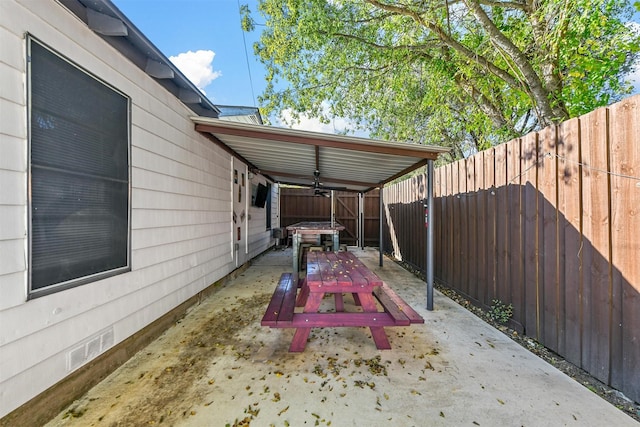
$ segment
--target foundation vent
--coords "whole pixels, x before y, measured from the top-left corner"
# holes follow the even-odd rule
[[[90,337],[76,345],[74,348],[67,353],[67,371],[73,371],[101,354],[114,345],[114,333],[113,328],[110,328]]]

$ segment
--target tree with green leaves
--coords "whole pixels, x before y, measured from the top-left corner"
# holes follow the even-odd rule
[[[375,137],[451,146],[458,157],[614,102],[631,89],[623,79],[639,53],[640,35],[625,23],[634,11],[627,0],[260,0],[258,5],[265,27],[253,49],[267,69],[267,87],[259,100],[266,116],[286,110],[327,121],[332,116],[348,117]],[[242,6],[243,30],[255,31],[256,23],[248,7]]]

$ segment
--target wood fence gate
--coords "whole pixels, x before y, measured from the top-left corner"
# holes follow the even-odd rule
[[[379,238],[379,193],[377,189],[364,195],[364,212],[360,220],[359,193],[340,191],[334,191],[334,204],[335,220],[346,227],[340,235],[340,241],[349,245],[360,245],[359,236],[363,232],[365,246],[378,246]],[[282,228],[301,221],[330,221],[332,209],[330,197],[315,196],[312,189],[289,188],[283,187],[280,193],[280,223]],[[364,231],[357,230],[362,223]]]

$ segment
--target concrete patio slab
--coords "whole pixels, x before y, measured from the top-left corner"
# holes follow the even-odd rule
[[[535,426],[639,426],[637,422],[440,293],[435,292],[435,311],[426,311],[425,283],[388,259],[380,269],[377,250],[349,248],[425,318],[425,323],[386,329],[393,349],[377,351],[367,328],[314,329],[304,353],[287,353],[294,331],[289,329],[272,329],[260,326],[260,320],[281,273],[291,270],[291,250],[271,250],[252,262],[252,266],[195,307],[178,323],[47,425],[52,426],[95,426],[145,425],[208,426],[244,425],[265,426]]]

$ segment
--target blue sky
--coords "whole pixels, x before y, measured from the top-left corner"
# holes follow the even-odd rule
[[[243,33],[240,22],[239,4],[248,4],[253,14],[257,16],[257,0],[182,0],[111,0],[147,38],[177,65],[179,69],[199,87],[213,103],[221,105],[257,106],[257,99],[266,86],[264,79],[266,73],[262,65],[253,55],[253,44],[258,40],[261,30],[259,26],[253,33]],[[341,132],[350,125],[347,119],[337,118],[330,124],[321,123],[317,120],[304,118],[298,123],[291,123],[290,127],[320,132],[333,133]],[[355,132],[356,136],[368,136],[363,132]],[[275,121],[273,125],[284,125],[280,121]],[[284,119],[292,117],[285,112]]]
[[[256,100],[252,93],[242,31],[240,25],[240,14],[237,0],[111,0],[115,5],[127,16],[142,33],[168,57],[174,57],[187,52],[209,51],[214,53],[211,63],[212,68],[209,72],[209,78],[214,77],[209,84],[202,87],[211,101],[217,104],[229,105],[256,106],[257,98],[264,88],[264,73],[262,65],[254,59],[252,43],[257,40],[259,33],[244,33]],[[183,64],[177,66],[191,79],[188,70],[199,70],[201,79],[206,83],[206,72],[202,66],[188,66]],[[200,59],[210,59],[206,53],[199,53]],[[191,55],[191,62],[196,62],[199,55]],[[255,10],[255,1],[249,1],[250,7]],[[202,82],[193,81],[197,85]],[[241,0],[242,4],[248,0]]]
[[[260,26],[253,33],[243,33],[240,24],[239,4],[247,4],[256,17],[257,0],[192,0],[111,0],[143,34],[180,68],[182,72],[204,91],[206,95],[213,103],[221,105],[257,106],[257,98],[265,88],[265,71],[261,63],[254,57],[253,46],[261,31]],[[333,133],[341,130],[348,126],[348,121],[344,119],[335,119],[333,123],[326,125],[314,120],[307,119],[292,127],[310,130]],[[640,93],[640,66],[635,73],[635,93]],[[636,13],[633,20],[640,23],[640,13]]]

